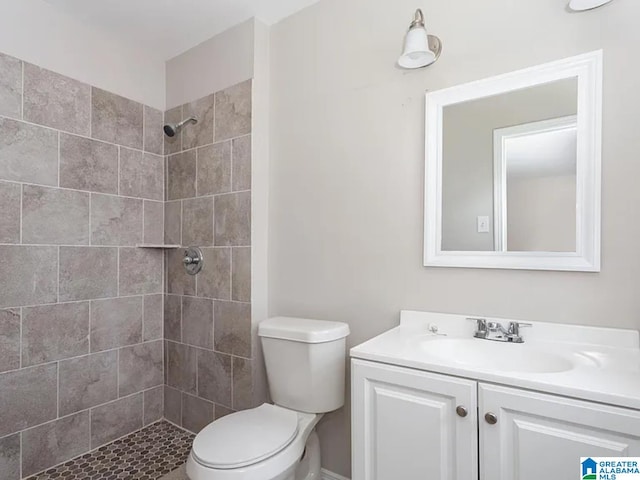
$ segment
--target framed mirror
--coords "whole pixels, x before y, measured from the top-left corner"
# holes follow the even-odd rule
[[[602,101],[602,50],[430,93],[426,97],[425,266],[586,271],[600,271],[600,221]]]

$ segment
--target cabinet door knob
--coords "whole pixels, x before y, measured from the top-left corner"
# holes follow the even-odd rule
[[[498,421],[498,420],[497,416],[493,413],[490,412],[485,414],[485,419],[487,423],[491,425],[495,425]]]
[[[467,416],[468,415],[468,411],[467,410],[464,406],[460,405],[458,407],[457,405],[456,411],[457,415],[463,418]]]

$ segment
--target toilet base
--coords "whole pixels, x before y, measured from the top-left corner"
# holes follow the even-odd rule
[[[296,469],[294,478],[291,480],[320,480],[321,460],[319,437],[314,429],[309,436],[305,448],[305,452]]]

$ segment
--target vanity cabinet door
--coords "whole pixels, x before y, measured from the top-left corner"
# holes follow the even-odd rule
[[[352,456],[353,480],[469,480],[477,478],[477,421],[476,382],[404,368],[359,360],[352,360]]]
[[[580,478],[580,457],[625,456],[640,456],[640,415],[638,411],[493,385],[479,384],[480,462],[480,480],[537,480],[545,478],[562,480]]]

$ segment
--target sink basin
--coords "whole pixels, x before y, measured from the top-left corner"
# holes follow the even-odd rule
[[[499,372],[544,373],[557,373],[572,370],[577,366],[587,363],[593,366],[595,362],[589,358],[573,352],[564,353],[556,352],[550,349],[520,344],[507,343],[476,339],[433,337],[420,342],[421,349],[430,357],[453,364],[480,369],[486,369]]]

